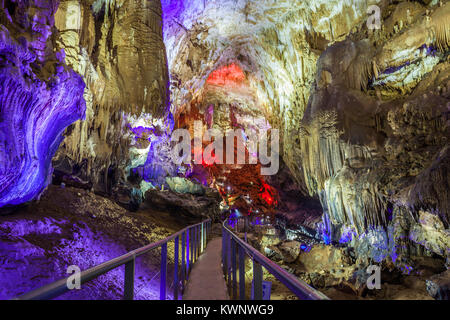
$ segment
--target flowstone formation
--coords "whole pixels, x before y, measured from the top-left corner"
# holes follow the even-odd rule
[[[302,120],[300,146],[306,183],[311,194],[319,194],[327,217],[331,220],[329,234],[333,241],[349,243],[357,248],[359,254],[379,262],[389,257],[400,266],[410,268],[408,261],[409,256],[427,254],[437,254],[448,261],[450,244],[449,229],[449,182],[448,165],[450,161],[448,140],[450,136],[448,119],[450,66],[448,58],[449,40],[448,36],[450,4],[438,4],[429,9],[417,3],[402,3],[397,6],[390,5],[383,8],[382,29],[373,31],[364,28],[352,33],[344,40],[328,47],[318,60],[317,71],[309,102]]]
[[[111,1],[98,0],[78,1],[66,1],[62,0],[55,14],[55,26],[58,31],[57,46],[65,50],[67,63],[82,76],[86,85],[84,96],[87,105],[86,120],[75,123],[67,130],[65,139],[54,160],[58,178],[65,183],[84,187],[109,196],[122,191],[129,195],[133,187],[128,185],[128,177],[133,173],[129,170],[146,162],[151,142],[156,140],[171,130],[169,116],[168,76],[165,47],[162,38],[162,14],[160,1],[154,0],[142,2],[117,0]]]
[[[58,4],[51,1],[2,1],[0,13],[0,207],[20,204],[35,199],[52,180],[51,160],[62,140],[64,130],[76,120],[84,118],[86,106],[83,97],[84,84],[81,77],[77,74],[65,63],[64,51],[59,49],[56,43],[57,36],[55,32],[53,14]]]

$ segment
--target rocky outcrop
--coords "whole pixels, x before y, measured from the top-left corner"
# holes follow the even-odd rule
[[[282,257],[283,261],[287,263],[291,263],[295,262],[298,258],[300,253],[301,248],[300,250],[301,243],[296,241],[287,241],[282,243],[279,247]]]
[[[145,195],[145,204],[141,207],[145,210],[145,206],[158,209],[167,211],[180,218],[187,217],[191,219],[194,218],[200,220],[210,218],[214,221],[219,221],[221,212],[219,205],[221,200],[220,194],[215,190],[207,189],[205,195],[197,195],[182,193],[177,193],[170,191],[148,190]]]
[[[430,295],[437,300],[449,300],[450,298],[450,270],[448,270],[443,273],[438,275],[433,276],[431,279],[427,281],[427,289]]]
[[[0,207],[20,204],[36,198],[51,181],[52,173],[51,160],[62,140],[64,130],[75,121],[85,117],[85,103],[83,97],[84,84],[81,77],[65,64],[64,50],[59,50],[55,43],[53,12],[57,9],[57,2],[42,0],[40,1],[3,1],[0,10],[0,181]]]
[[[136,249],[164,239],[183,227],[174,223],[168,226],[166,215],[160,218],[156,212],[151,216],[147,213],[130,213],[112,201],[88,191],[68,187],[62,188],[51,184],[39,201],[32,205],[17,209],[14,215],[0,218],[0,273],[0,299],[11,299],[35,289],[67,277],[68,267],[77,266],[84,271]],[[82,285],[82,290],[72,290],[57,298],[65,300],[119,300],[123,298],[124,271],[119,268],[109,272],[98,279]],[[141,259],[136,259],[135,300],[153,300],[159,298],[159,286],[155,284],[154,276],[160,271],[160,253],[154,250]],[[168,243],[168,267],[171,271],[173,265],[174,247],[173,243]]]

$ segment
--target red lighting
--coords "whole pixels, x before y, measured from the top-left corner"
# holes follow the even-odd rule
[[[212,72],[207,79],[207,83],[212,85],[223,86],[229,84],[240,84],[245,80],[245,76],[241,68],[234,63],[227,66],[224,66]]]
[[[271,186],[266,183],[262,181],[263,186],[260,190],[260,197],[270,206],[274,205],[273,204],[277,205],[277,201],[274,198],[276,192]]]

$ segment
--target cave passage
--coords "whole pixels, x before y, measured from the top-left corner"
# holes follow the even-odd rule
[[[218,285],[219,297],[235,299],[235,272],[245,284],[245,297],[259,297],[261,290],[273,300],[293,300],[304,297],[274,275],[280,273],[317,297],[341,300],[449,300],[450,256],[450,2],[439,0],[405,1],[327,0],[145,0],[3,0],[0,9],[0,299],[12,299],[67,277],[68,273],[90,269],[151,244],[158,243],[184,229],[211,220],[210,246],[193,266],[192,277],[199,281],[211,276]],[[132,263],[115,268],[83,286],[83,290],[70,290],[56,299],[79,300],[112,300],[132,297],[137,300],[175,299],[181,253],[175,250],[187,249],[180,236]],[[183,282],[184,297],[199,297],[189,282]],[[223,264],[237,258],[241,264],[228,270]],[[239,250],[241,242],[248,258],[239,260]],[[167,279],[167,293],[159,285]],[[273,263],[278,271],[268,270]]]

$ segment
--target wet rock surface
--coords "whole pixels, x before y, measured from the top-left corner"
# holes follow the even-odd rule
[[[344,245],[326,245],[317,241],[309,245],[303,242],[281,239],[279,232],[271,226],[254,226],[247,235],[248,242],[272,260],[297,277],[322,292],[330,298],[340,300],[426,300],[439,299],[439,294],[445,296],[446,280],[446,260],[435,256],[424,256],[411,251],[408,260],[402,260],[408,267],[400,268],[391,261],[376,262],[367,260],[365,254],[357,253],[353,247]],[[280,286],[277,280],[267,274],[264,278],[273,282],[273,298],[285,300],[296,299]],[[369,266],[376,266],[380,268],[380,277],[381,285],[380,289],[370,289],[368,285],[369,279],[374,273],[368,272]],[[240,231],[239,236],[244,239],[245,234]]]

